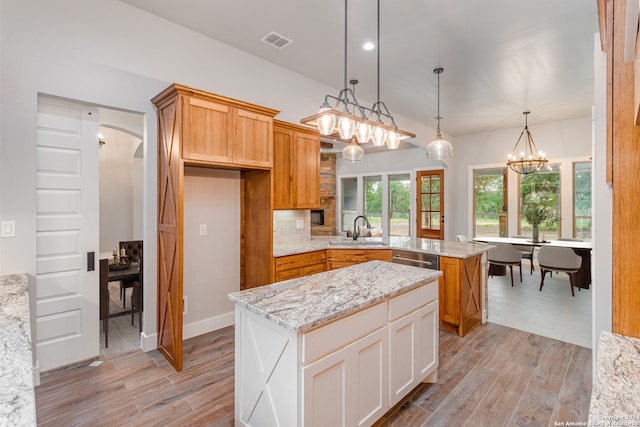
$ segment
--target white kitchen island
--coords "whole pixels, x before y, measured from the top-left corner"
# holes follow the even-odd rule
[[[366,263],[229,294],[229,299],[235,303],[235,423],[242,426],[365,426],[373,424],[421,382],[435,382],[437,378],[438,354],[438,279],[442,272],[379,261]]]

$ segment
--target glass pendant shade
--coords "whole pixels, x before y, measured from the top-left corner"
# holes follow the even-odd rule
[[[364,154],[364,150],[354,142],[351,142],[348,146],[343,149],[342,154],[342,158],[347,161],[352,162],[359,162],[363,161]]]
[[[356,126],[354,120],[348,117],[340,116],[340,118],[338,121],[338,127],[340,138],[345,140],[349,140],[353,137],[355,130]]]
[[[395,132],[394,132],[389,131],[387,135],[386,142],[388,148],[392,150],[396,149],[399,147],[400,141],[399,135]]]
[[[370,125],[362,121],[357,123],[355,133],[357,141],[362,144],[367,143],[371,139],[371,135],[372,131]]]
[[[373,129],[372,136],[372,140],[374,145],[379,147],[384,145],[387,136],[387,132],[384,128],[377,126]]]
[[[442,159],[454,156],[453,153],[452,145],[447,141],[443,139],[439,132],[436,137],[427,147],[427,157],[433,159]]]
[[[335,116],[332,112],[332,109],[328,106],[323,105],[318,112],[321,113],[325,113],[317,120],[317,127],[320,134],[324,136],[330,135],[334,132],[335,122]]]

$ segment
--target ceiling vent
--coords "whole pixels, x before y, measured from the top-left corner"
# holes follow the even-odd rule
[[[277,33],[272,31],[264,36],[261,41],[270,45],[278,49],[282,49],[293,42],[293,41]]]

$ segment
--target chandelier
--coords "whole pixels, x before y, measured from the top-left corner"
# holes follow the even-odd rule
[[[379,100],[380,86],[379,80],[380,48],[379,38],[380,18],[380,4],[378,0],[378,101],[370,108],[361,106],[356,97],[354,91],[347,86],[347,0],[345,0],[344,51],[344,87],[337,96],[327,95],[317,114],[301,119],[301,123],[316,126],[321,136],[337,135],[340,139],[352,142],[343,151],[343,159],[354,162],[362,161],[364,152],[358,144],[364,144],[370,141],[377,146],[381,146],[386,143],[388,148],[393,149],[397,148],[401,140],[415,138],[415,134],[399,129],[385,104]]]
[[[437,133],[436,137],[427,147],[427,158],[440,159],[448,158],[453,156],[453,149],[451,144],[442,137],[440,129],[440,120],[446,117],[440,116],[440,75],[445,70],[441,67],[436,67],[433,71],[437,76],[438,83],[437,100],[437,116],[435,117],[437,120]]]
[[[528,123],[527,118],[531,111],[526,111],[522,113],[525,115],[525,126],[513,149],[511,154],[508,155],[507,165],[515,172],[524,175],[539,172],[548,161],[544,152],[539,151],[528,128]],[[523,147],[518,150],[518,146],[520,142],[526,133],[526,139],[523,143]]]

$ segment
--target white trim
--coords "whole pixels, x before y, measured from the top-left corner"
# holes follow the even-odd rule
[[[148,335],[144,332],[140,332],[140,347],[142,351],[147,352],[157,349],[157,344],[158,338],[157,333],[155,333]]]
[[[234,313],[232,310],[231,312],[209,318],[199,321],[183,325],[183,341],[187,339],[234,325]]]

